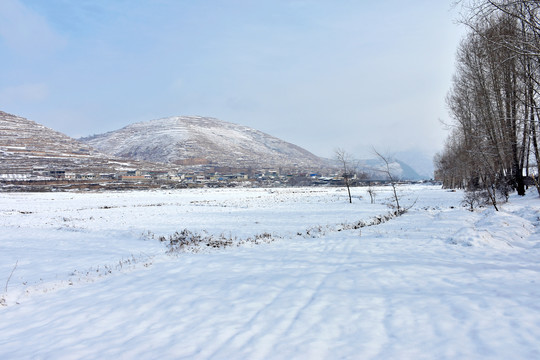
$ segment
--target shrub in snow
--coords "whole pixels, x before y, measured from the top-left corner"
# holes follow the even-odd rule
[[[236,237],[227,237],[223,234],[217,235],[201,234],[185,229],[179,232],[178,231],[167,237],[161,235],[158,239],[159,241],[167,243],[168,253],[172,253],[189,251],[196,252],[204,248],[224,248],[234,246],[239,246],[247,244],[252,244],[269,243],[274,241],[274,237],[269,233],[256,234],[254,236],[243,239],[239,239]]]
[[[491,205],[498,211],[497,205],[500,203],[505,203],[508,201],[509,195],[513,188],[506,182],[501,182],[499,183],[490,185],[480,189],[478,186],[472,187],[465,191],[464,198],[461,202],[463,206],[468,206],[470,211],[474,211],[474,209],[480,206]]]
[[[482,204],[485,204],[485,195],[480,194],[483,191],[473,189],[465,192],[464,197],[461,203],[463,206],[467,206],[469,211],[474,211],[474,209]]]

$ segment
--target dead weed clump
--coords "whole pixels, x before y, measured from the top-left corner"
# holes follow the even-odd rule
[[[253,236],[245,238],[240,238],[231,236],[227,236],[223,234],[218,235],[206,234],[202,234],[185,229],[168,236],[159,236],[158,241],[166,243],[168,253],[191,252],[198,252],[206,248],[221,249],[219,248],[237,247],[251,244],[256,245],[273,242],[275,238],[272,234],[268,233],[257,234]]]

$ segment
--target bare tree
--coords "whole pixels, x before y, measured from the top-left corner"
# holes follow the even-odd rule
[[[458,49],[457,68],[452,89],[447,100],[451,114],[455,121],[459,136],[459,152],[465,153],[466,180],[467,186],[481,180],[480,186],[492,194],[501,187],[506,189],[509,184],[521,195],[525,194],[524,170],[528,176],[532,157],[536,160],[536,173],[540,172],[540,150],[537,142],[540,131],[540,109],[537,104],[540,99],[540,0],[457,0],[455,4],[461,4],[464,11],[460,20],[471,30]],[[455,154],[447,147],[438,159],[438,174],[444,176],[446,185],[450,179],[448,165],[457,163]],[[536,187],[540,195],[540,186]]]
[[[377,195],[374,188],[370,185],[372,184],[370,182],[368,185],[367,193],[369,194],[370,198],[371,204],[374,204],[375,202],[376,195]]]
[[[385,175],[389,181],[392,188],[393,194],[393,198],[395,203],[397,214],[405,212],[405,210],[401,208],[399,200],[400,200],[399,195],[398,197],[397,187],[399,179],[391,168],[391,163],[389,157],[382,154],[374,148],[372,148],[374,155],[382,162],[383,168],[376,170]]]
[[[342,172],[342,176],[346,187],[348,192],[349,203],[352,203],[352,198],[350,189],[351,181],[353,177],[357,167],[356,162],[351,155],[342,149],[339,148],[335,150],[335,155],[336,159],[340,164]]]

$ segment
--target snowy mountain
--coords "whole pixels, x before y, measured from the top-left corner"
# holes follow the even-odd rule
[[[60,170],[72,170],[83,169],[87,171],[109,170],[135,166],[132,162],[116,159],[95,150],[89,146],[63,134],[28,119],[0,111],[0,174],[25,174],[30,173],[37,168],[42,168]]]
[[[418,180],[427,179],[427,177],[420,175],[410,166],[406,163],[393,157],[388,157],[391,175],[400,180],[410,180],[414,181]],[[387,179],[386,170],[386,165],[379,159],[365,159],[359,161],[358,167],[361,172],[365,172],[373,179]]]
[[[400,179],[405,180],[418,180],[427,179],[430,177],[423,176],[417,173],[409,164],[397,159],[394,161],[399,165],[401,169],[401,173],[399,177]]]
[[[420,150],[415,149],[411,149],[406,151],[401,151],[395,154],[396,158],[397,158],[404,162],[408,165],[423,179],[432,179],[434,175],[433,155]]]
[[[279,167],[302,168],[319,168],[325,164],[324,160],[297,146],[251,128],[219,120],[214,118],[194,116],[176,116],[143,122],[135,123],[115,131],[80,139],[83,142],[105,153],[124,158],[183,165],[210,164],[219,166],[242,167],[261,167],[266,168]]]

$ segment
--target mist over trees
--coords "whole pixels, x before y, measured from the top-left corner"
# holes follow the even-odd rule
[[[452,130],[442,151],[436,155],[434,161],[436,178],[442,181],[446,188],[483,189],[495,208],[498,194],[506,195],[514,188],[520,196],[525,194],[527,179],[533,179],[540,195],[540,188],[538,180],[540,154],[538,144],[540,109],[540,23],[539,18],[540,2],[528,0],[472,0],[457,3],[465,10],[461,20],[470,30],[458,47],[455,73],[452,86],[447,96],[447,103],[452,120],[451,126]]]

